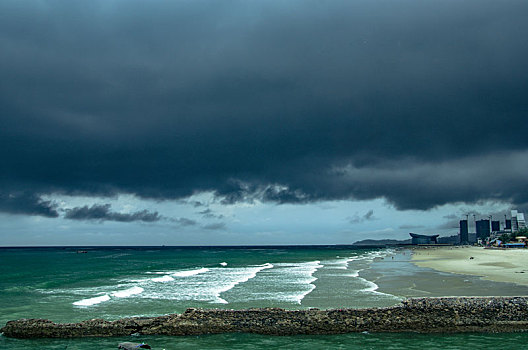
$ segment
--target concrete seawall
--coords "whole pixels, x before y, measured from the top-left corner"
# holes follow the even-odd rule
[[[0,330],[5,336],[20,338],[56,338],[125,336],[135,333],[147,335],[193,335],[217,333],[240,332],[274,335],[313,334],[333,334],[368,331],[373,332],[419,332],[424,333],[437,332],[507,332],[528,330],[528,297],[444,297],[442,298],[421,298],[409,299],[396,306],[384,308],[317,310],[288,310],[273,308],[237,310],[203,309],[188,309],[185,313],[149,318],[128,318],[112,321],[97,319],[74,323],[54,323],[48,320],[36,319],[26,319],[10,321]]]

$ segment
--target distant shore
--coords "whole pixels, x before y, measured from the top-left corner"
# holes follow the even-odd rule
[[[417,248],[413,250],[412,260],[417,266],[429,268],[444,272],[468,275],[479,276],[483,279],[498,282],[505,282],[528,286],[528,249],[508,249],[504,250],[492,249],[485,249],[481,247],[458,247],[429,247]]]

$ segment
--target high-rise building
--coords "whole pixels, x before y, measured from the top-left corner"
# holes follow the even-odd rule
[[[512,232],[514,232],[518,231],[518,224],[517,217],[518,211],[516,210],[511,210],[511,216],[512,228],[511,226]]]
[[[483,220],[485,219],[476,221],[476,232],[477,238],[482,239],[484,239],[490,236],[490,221],[488,220]]]
[[[491,221],[491,231],[494,232],[500,231],[500,221]]]
[[[525,220],[524,213],[518,213],[517,215],[517,219],[518,229],[521,229],[526,228],[526,224]]]
[[[507,219],[505,219],[505,230],[511,230],[512,228],[512,221]]]
[[[466,244],[470,243],[469,239],[468,230],[468,220],[460,220],[459,224],[460,226],[460,233],[459,231],[460,239],[460,244]]]

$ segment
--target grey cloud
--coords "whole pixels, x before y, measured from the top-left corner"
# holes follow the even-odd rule
[[[52,218],[55,218],[59,216],[57,209],[57,205],[51,201],[41,199],[39,195],[33,193],[21,192],[4,193],[0,192],[0,211],[12,214],[17,214],[41,216]]]
[[[226,228],[226,224],[224,223],[212,223],[214,224],[210,224],[202,226],[204,229],[211,230],[222,230]]]
[[[218,219],[222,219],[224,216],[222,214],[218,214],[214,213],[214,211],[209,208],[208,208],[204,210],[197,213],[200,214],[205,218],[212,219],[210,218]]]
[[[112,0],[34,5],[26,2],[5,0],[0,3],[0,98],[0,186],[8,193],[25,191],[31,199],[26,205],[2,204],[0,211],[57,217],[52,206],[39,198],[52,193],[107,196],[128,192],[144,198],[183,199],[203,191],[213,191],[223,204],[259,200],[281,203],[305,203],[324,200],[370,199],[384,197],[398,209],[426,209],[447,203],[473,203],[483,200],[510,201],[518,206],[528,206],[526,169],[528,150],[526,111],[528,107],[528,42],[523,39],[528,29],[528,2],[483,0],[422,2],[418,0],[390,1],[294,1],[285,6],[283,1],[213,3],[197,1],[181,2]]]
[[[458,232],[459,226],[459,221],[457,220],[451,220],[437,226],[437,229],[456,229]]]
[[[182,226],[193,226],[197,224],[197,222],[196,221],[191,219],[185,218],[181,217],[183,218],[172,219],[172,221],[177,223],[181,225]]]
[[[526,180],[525,174],[528,170],[528,152],[497,154],[444,161],[440,163],[432,162],[403,161],[397,162],[387,161],[384,165],[375,167],[347,167],[339,169],[335,169],[330,177],[333,184],[328,194],[347,193],[359,199],[367,199],[376,196],[385,196],[399,209],[428,209],[435,206],[449,203],[476,202],[483,199],[511,201],[513,203],[524,203],[528,202],[528,195],[521,189]]]
[[[310,195],[309,195],[298,189],[294,190],[284,186],[272,186],[267,187],[261,196],[262,200],[276,202],[280,204],[283,203],[303,203],[310,202]]]
[[[107,221],[130,222],[136,221],[151,222],[159,221],[161,217],[158,212],[151,212],[144,210],[131,213],[120,213],[111,211],[111,204],[103,204],[101,205],[95,204],[90,206],[77,207],[65,210],[65,218],[73,220],[88,220]]]
[[[348,221],[353,224],[360,223],[367,221],[370,221],[375,220],[374,213],[374,212],[372,209],[368,211],[363,215],[359,216],[360,215],[356,214],[353,216],[347,218]]]

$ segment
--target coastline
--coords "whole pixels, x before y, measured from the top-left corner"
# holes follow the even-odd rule
[[[528,286],[509,282],[501,282],[482,279],[480,275],[457,274],[446,270],[442,271],[428,267],[418,266],[413,259],[413,249],[406,248],[394,251],[394,254],[383,259],[376,259],[368,268],[361,271],[359,275],[377,285],[376,292],[389,294],[402,299],[421,297],[444,297],[509,296],[528,296]]]
[[[528,250],[512,249],[501,250],[497,249],[485,249],[481,247],[462,247],[451,246],[447,247],[428,247],[416,248],[412,250],[411,262],[420,267],[429,268],[443,272],[471,276],[477,276],[484,280],[498,282],[511,283],[524,286],[528,286]]]
[[[458,254],[465,264],[465,259],[489,265],[489,256],[496,260],[494,264],[501,268],[513,268],[505,260],[506,251],[489,252],[483,249],[446,247],[440,249],[423,248],[415,249],[387,250],[371,261],[373,253],[368,251],[365,262],[355,263],[354,269],[343,270],[349,276],[344,280],[348,285],[358,277],[368,285],[369,300],[376,302],[365,307],[353,308],[342,306],[327,308],[316,300],[327,296],[323,289],[316,289],[304,310],[294,310],[275,307],[267,308],[202,309],[198,308],[185,309],[174,314],[156,317],[140,316],[132,317],[122,316],[118,319],[97,315],[84,318],[90,320],[76,323],[57,323],[41,319],[23,319],[19,316],[17,321],[9,321],[0,331],[6,332],[0,341],[12,343],[12,338],[24,339],[61,338],[67,339],[91,337],[131,337],[125,340],[136,340],[137,336],[151,337],[180,335],[219,334],[304,335],[359,333],[363,332],[382,333],[428,333],[503,332],[528,331],[528,297],[517,297],[521,295],[528,296],[528,285],[482,280],[482,274],[469,275],[445,272],[417,265],[427,262],[437,264]],[[334,260],[328,260],[333,275],[342,271],[342,263],[338,266]],[[321,284],[331,284],[331,280],[325,280],[329,275],[315,275]],[[394,296],[394,304],[388,305],[388,296]],[[475,259],[468,259],[470,253]]]
[[[136,333],[147,336],[158,336],[242,332],[269,335],[334,334],[370,332],[407,332],[436,333],[528,330],[528,297],[515,297],[528,295],[528,285],[483,280],[480,274],[470,275],[445,272],[417,265],[428,262],[436,264],[448,260],[456,253],[464,263],[468,261],[489,264],[489,255],[498,260],[493,264],[503,268],[512,268],[504,258],[506,251],[490,251],[479,248],[444,247],[440,249],[391,249],[366,251],[349,258],[337,256],[333,251],[325,256],[326,270],[322,268],[311,275],[317,279],[318,287],[306,298],[304,307],[292,309],[278,307],[273,304],[270,309],[257,304],[256,308],[231,304],[232,309],[203,309],[199,307],[174,311],[175,303],[167,304],[176,314],[163,316],[147,315],[109,317],[95,308],[71,309],[84,312],[86,318],[46,321],[38,318],[53,318],[39,313],[13,315],[3,329],[6,337],[27,338],[126,337]],[[348,293],[339,298],[340,302],[333,305],[326,305],[320,301],[332,295],[325,286]],[[344,302],[351,295],[367,296],[362,301],[350,306]],[[303,259],[311,261],[316,258],[308,255]],[[493,315],[505,315],[506,319],[498,319]],[[510,315],[517,315],[515,319],[509,319]],[[149,274],[145,277],[150,280],[153,276]],[[224,261],[215,256],[215,261]],[[331,277],[343,277],[337,280]]]

